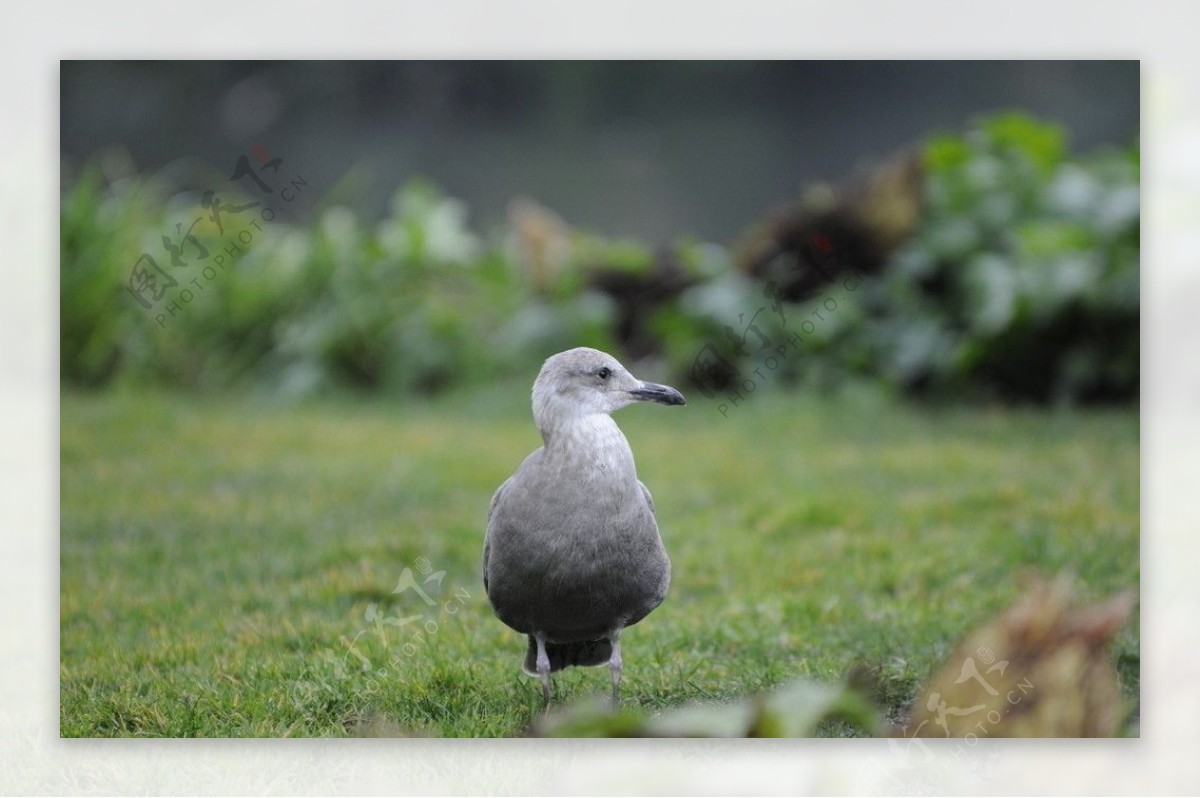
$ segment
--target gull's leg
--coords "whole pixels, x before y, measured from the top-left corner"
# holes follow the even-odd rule
[[[620,649],[620,628],[611,633],[609,637],[612,647],[612,653],[608,664],[611,672],[612,680],[612,702],[614,709],[618,706],[620,694],[620,685],[622,673],[622,661]]]
[[[534,635],[537,649],[536,664],[537,673],[542,685],[544,702],[547,706],[551,700],[551,687],[550,662],[546,650],[544,637],[539,635]]]

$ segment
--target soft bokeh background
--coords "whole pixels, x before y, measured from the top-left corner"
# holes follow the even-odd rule
[[[267,145],[308,176],[324,196],[346,180],[346,192],[335,199],[350,202],[368,223],[384,217],[397,185],[421,174],[467,203],[474,224],[483,229],[503,222],[512,197],[530,195],[588,231],[668,245],[684,234],[720,242],[731,241],[773,204],[792,201],[813,181],[847,179],[868,160],[885,158],[939,130],[958,130],[974,115],[1013,107],[1068,128],[1073,150],[1084,153],[1105,144],[1128,145],[1138,133],[1140,68],[1136,61],[886,62],[501,62],[287,62],[65,62],[62,73],[62,150],[68,173],[107,146],[121,147],[143,175],[197,160],[226,173],[235,156],[257,141]]]
[[[538,442],[527,411],[528,385],[545,356],[579,344],[610,349],[642,376],[675,383],[692,399],[685,411],[621,415],[657,504],[678,577],[671,601],[629,637],[631,706],[653,714],[696,700],[731,701],[790,683],[844,684],[852,672],[885,721],[898,724],[958,640],[1024,593],[1030,574],[1070,574],[1084,604],[1139,587],[1140,169],[1137,62],[181,64],[63,63],[61,192],[62,734],[97,735],[519,734],[528,729],[537,701],[510,661],[520,642],[491,617],[477,585],[482,523],[490,492]],[[379,610],[405,608],[392,590],[404,568],[445,570],[442,591],[471,597],[400,670],[377,673],[409,638],[377,635]],[[1119,684],[1120,734],[1139,734],[1140,630],[1135,616],[1101,654]],[[596,674],[569,673],[559,683],[570,701],[593,693]],[[833,722],[803,731],[845,735],[872,730]]]
[[[750,372],[790,333],[802,332],[806,343],[756,388],[799,383],[827,389],[858,377],[897,392],[1048,404],[1135,399],[1138,369],[1139,148],[1137,62],[363,63],[68,63],[62,75],[62,378],[69,387],[151,382],[190,389],[249,386],[298,397],[340,388],[426,393],[531,372],[549,354],[581,343],[614,350],[657,375],[730,396],[736,369]],[[222,231],[210,220],[205,191],[229,209]],[[239,233],[248,244],[227,270],[221,252]],[[139,284],[135,267],[158,281]],[[240,157],[256,174],[236,173]],[[174,266],[165,245],[181,248]]]

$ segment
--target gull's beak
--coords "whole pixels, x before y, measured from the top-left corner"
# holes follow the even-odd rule
[[[686,400],[678,390],[668,386],[646,382],[642,382],[639,388],[628,392],[636,399],[642,401],[652,401],[660,404],[673,406],[686,404]]]

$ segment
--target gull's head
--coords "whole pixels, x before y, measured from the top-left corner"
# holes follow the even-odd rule
[[[533,404],[535,420],[543,430],[557,422],[574,417],[611,413],[634,402],[647,401],[667,405],[682,405],[686,403],[680,392],[668,386],[642,381],[635,377],[617,360],[609,354],[591,348],[581,347],[558,353],[546,360],[533,386]]]

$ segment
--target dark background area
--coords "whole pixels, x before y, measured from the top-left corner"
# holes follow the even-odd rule
[[[368,219],[382,216],[396,187],[415,177],[428,177],[471,207],[475,224],[485,229],[501,221],[510,199],[528,195],[561,213],[570,222],[606,235],[631,236],[656,246],[686,234],[728,242],[772,206],[792,200],[813,180],[841,181],[939,129],[956,129],[978,114],[1011,108],[1066,126],[1073,151],[1085,151],[1106,143],[1126,143],[1139,132],[1139,63],[1135,61],[1042,62],[587,62],[64,62],[61,75],[61,142],[64,183],[92,156],[124,150],[142,175],[166,169],[182,172],[227,171],[238,155],[261,143],[319,186],[338,186],[336,198]]]

